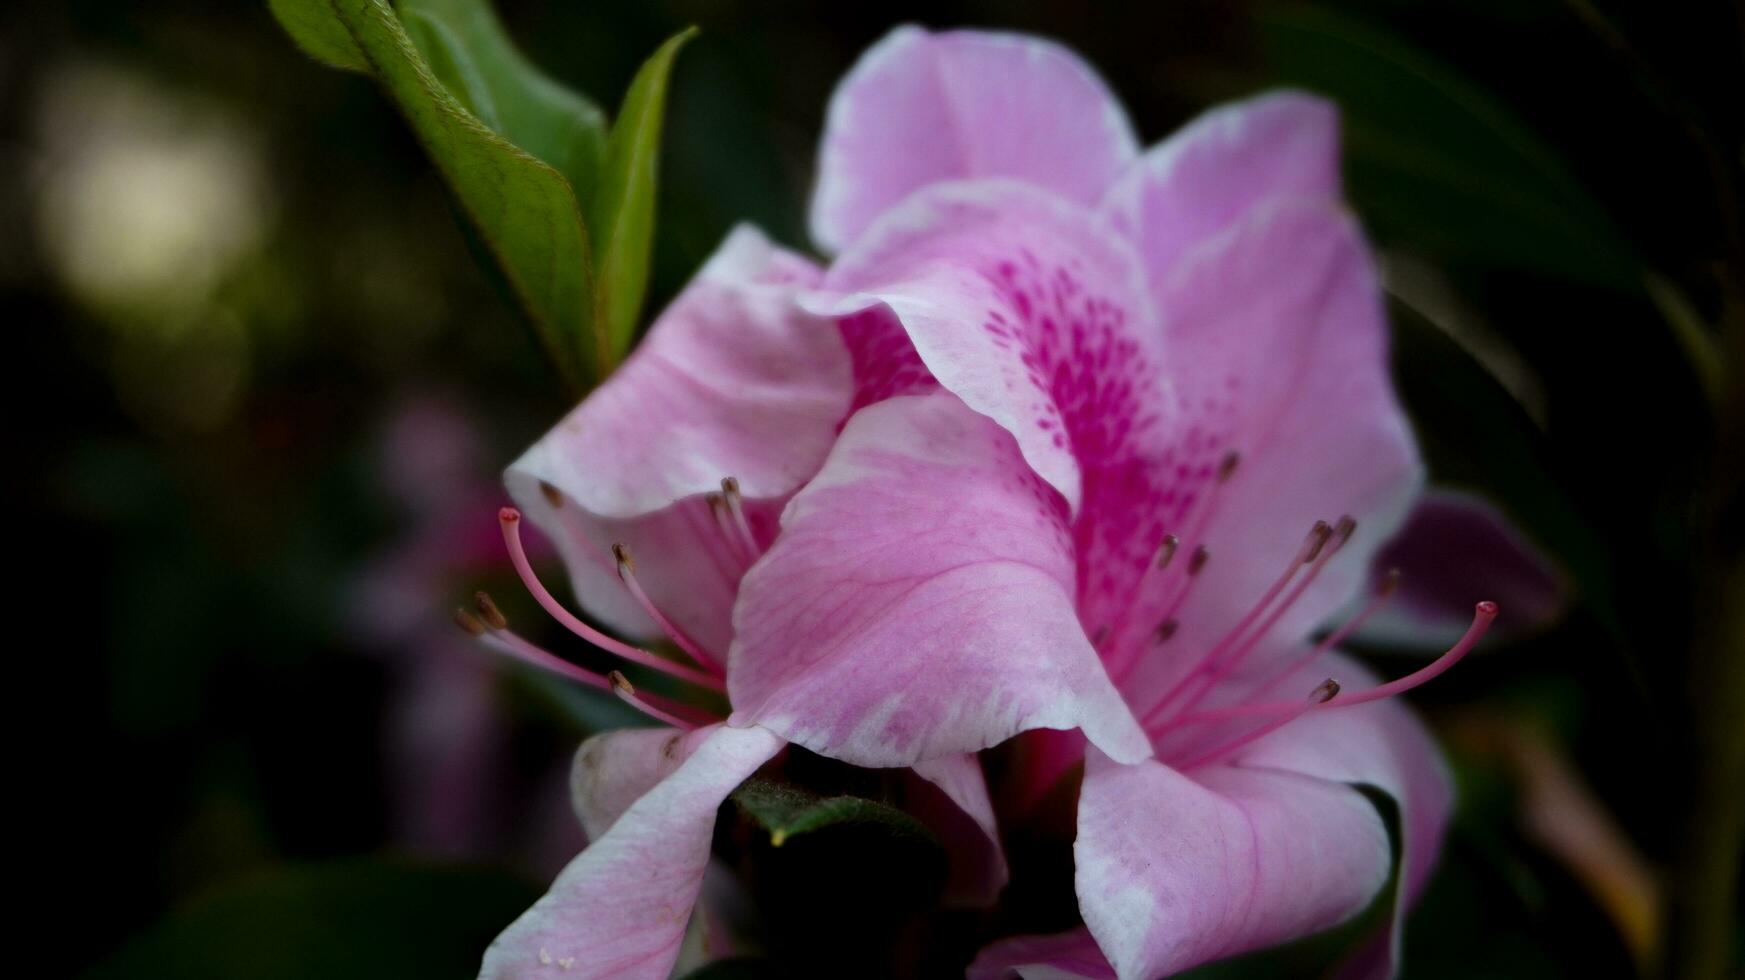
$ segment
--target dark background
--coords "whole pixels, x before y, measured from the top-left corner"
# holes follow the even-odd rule
[[[248,961],[263,975],[468,976],[482,947],[581,842],[564,811],[562,770],[581,735],[623,718],[609,705],[486,664],[443,624],[454,600],[506,576],[493,546],[496,473],[568,406],[527,332],[474,263],[429,163],[373,85],[302,58],[259,4],[74,2],[9,9],[0,46],[0,260],[12,370],[11,483],[29,499],[13,512],[14,756],[25,764],[9,795],[30,829],[15,837],[27,923],[48,974],[162,975]],[[1412,922],[1407,976],[1634,976],[1679,927],[1655,911],[1667,868],[1687,866],[1696,787],[1714,785],[1712,748],[1696,728],[1709,672],[1745,653],[1697,640],[1711,611],[1737,599],[1715,575],[1738,552],[1737,457],[1714,448],[1729,430],[1693,354],[1728,308],[1723,284],[1740,270],[1738,178],[1745,121],[1740,10],[1723,3],[1458,2],[884,4],[502,2],[499,11],[536,62],[608,107],[658,42],[690,22],[703,31],[678,60],[666,128],[652,311],[741,219],[801,248],[812,156],[828,92],[857,54],[895,23],[1001,26],[1062,38],[1104,71],[1150,144],[1211,103],[1289,82],[1334,95],[1346,111],[1350,197],[1379,247],[1394,296],[1398,379],[1437,479],[1495,499],[1567,573],[1572,607],[1556,626],[1478,657],[1414,697],[1444,735],[1462,776],[1463,804],[1439,879]],[[1606,846],[1581,848],[1596,821]]]

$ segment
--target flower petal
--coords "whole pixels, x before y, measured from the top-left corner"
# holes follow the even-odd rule
[[[1369,968],[1360,972],[1391,977],[1397,968],[1406,908],[1420,895],[1436,865],[1453,806],[1453,783],[1442,755],[1426,728],[1397,697],[1351,707],[1316,710],[1240,751],[1233,763],[1242,768],[1287,771],[1349,784],[1372,786],[1390,795],[1399,807],[1402,842],[1401,887],[1387,928],[1357,959]],[[1360,690],[1378,681],[1368,670],[1347,657],[1331,653],[1281,684],[1279,690],[1307,689],[1323,677],[1335,677],[1349,690]]]
[[[801,299],[815,313],[845,317],[884,307],[894,314],[926,368],[941,385],[1012,433],[1026,461],[1078,511],[1082,487],[1080,458],[1098,454],[1094,441],[1117,443],[1125,432],[1154,425],[1160,406],[1160,335],[1133,252],[1122,239],[1087,210],[1051,194],[1010,180],[983,180],[938,185],[916,195],[887,216],[829,269],[820,291]]]
[[[591,736],[579,747],[571,768],[570,783],[572,804],[590,841],[599,839],[630,806],[679,767],[715,731],[712,726],[688,732],[666,727],[620,729]]]
[[[880,215],[914,191],[943,180],[990,176],[1016,177],[1084,204],[1094,203],[1139,151],[1126,115],[1093,69],[1075,54],[1058,44],[1029,36],[979,31],[928,32],[915,26],[898,27],[862,55],[831,96],[819,158],[819,177],[810,215],[814,240],[829,252],[845,248]]]
[[[1215,767],[1198,770],[1190,777],[1152,759],[1133,765],[1119,765],[1093,749],[1088,754],[1075,849],[1077,890],[1085,922],[1121,978],[1147,978],[1173,973],[1200,963],[1307,935],[1343,922],[1363,910],[1387,880],[1390,858],[1388,834],[1373,806],[1351,787],[1294,773]]]
[[[728,794],[783,746],[781,740],[761,729],[715,726],[682,765],[629,808],[607,832],[576,857],[555,880],[550,891],[500,935],[485,952],[480,978],[562,977],[571,980],[600,977],[665,979],[675,963],[708,861],[716,811]]]
[[[1083,728],[1090,740],[1125,760],[1147,755],[1147,741],[1114,689],[1078,623],[1072,604],[1073,562],[1061,501],[1024,466],[1009,435],[943,392],[895,398],[862,410],[850,420],[821,472],[788,506],[779,539],[746,577],[735,613],[728,679],[735,724],[758,723],[818,753],[860,765],[895,766],[988,747],[1030,728]]]
[[[1301,199],[1268,203],[1182,263],[1160,289],[1178,394],[1189,417],[1181,426],[1203,445],[1224,446],[1239,453],[1241,464],[1209,505],[1203,540],[1211,554],[1167,650],[1208,651],[1238,623],[1291,561],[1313,522],[1351,515],[1358,521],[1355,534],[1274,626],[1273,636],[1303,637],[1355,592],[1368,573],[1370,555],[1398,527],[1422,484],[1422,465],[1389,378],[1386,328],[1379,286],[1359,231],[1349,216],[1327,202]],[[1147,692],[1165,689],[1198,661],[1191,655],[1146,657],[1127,689],[1137,703],[1148,703]],[[1163,615],[1168,589],[1142,597],[1135,622],[1148,629]]]
[[[944,841],[950,864],[945,890],[946,901],[976,906],[991,906],[1008,880],[1009,874],[992,802],[980,761],[974,754],[949,755],[917,762],[911,771],[934,792],[913,794],[910,809]]]
[[[619,584],[608,548],[621,540],[640,558],[639,579],[658,607],[712,650],[724,649],[734,582],[741,571],[698,495],[717,489],[723,477],[734,476],[750,502],[779,501],[810,477],[822,461],[853,396],[848,350],[831,324],[800,312],[792,303],[797,290],[812,284],[819,273],[807,260],[773,247],[757,230],[745,225],[734,230],[696,278],[661,316],[624,366],[511,467],[505,479],[521,509],[552,536],[570,571],[574,588],[585,608],[615,628],[641,635],[654,633],[652,624]],[[541,484],[563,494],[556,506]]]
[[[1331,103],[1301,92],[1277,91],[1215,108],[1194,119],[1167,140],[1148,150],[1111,188],[1102,205],[1114,224],[1137,243],[1150,281],[1160,283],[1191,250],[1238,222],[1260,204],[1278,196],[1335,199],[1339,193],[1339,140],[1337,111]]]
[[[1404,526],[1376,555],[1373,572],[1377,577],[1397,568],[1401,574],[1398,588],[1389,602],[1354,634],[1353,642],[1413,649],[1446,649],[1468,628],[1474,603],[1485,598],[1497,602],[1501,612],[1488,638],[1504,637],[1541,627],[1560,616],[1568,599],[1566,583],[1550,562],[1495,506],[1480,498],[1448,490],[1433,489],[1421,498]]]
[[[1088,930],[1081,928],[1070,932],[1048,935],[1014,937],[996,942],[983,949],[967,970],[966,980],[1006,980],[1014,976],[1027,980],[1113,980],[1115,973]]]

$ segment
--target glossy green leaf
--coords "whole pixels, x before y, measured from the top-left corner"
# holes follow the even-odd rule
[[[278,0],[273,8],[288,31],[323,23],[323,11],[343,26],[363,60],[417,135],[497,266],[559,371],[574,385],[580,382],[580,338],[587,335],[593,304],[591,248],[575,193],[560,171],[495,132],[452,95],[422,56],[386,0]],[[451,61],[450,72],[463,70]],[[318,36],[330,39],[325,27]]]
[[[1638,262],[1607,214],[1551,149],[1503,104],[1456,71],[1396,37],[1332,11],[1311,6],[1280,5],[1262,14],[1263,37],[1280,81],[1332,96],[1341,107],[1350,196],[1382,242],[1400,241],[1449,259],[1521,269],[1572,280],[1632,289],[1640,285]]]
[[[333,67],[347,70],[368,72],[369,65],[344,24],[326,3],[303,0],[269,0],[269,8],[282,27],[306,54]]]
[[[790,839],[833,827],[853,826],[884,831],[894,838],[907,839],[939,846],[936,838],[923,824],[903,811],[870,799],[844,795],[824,797],[790,786],[761,779],[752,779],[735,792],[732,798],[741,809],[769,833],[771,846],[780,847]]]
[[[465,107],[498,134],[557,169],[568,181],[586,215],[606,151],[606,119],[596,104],[547,76],[518,51],[486,0],[399,0],[396,7],[407,31],[439,80]]]
[[[595,249],[600,258],[599,283],[595,296],[595,368],[602,376],[620,361],[630,344],[647,290],[655,210],[659,148],[671,68],[679,50],[697,31],[691,27],[669,39],[640,68],[625,97],[608,139],[604,168],[591,219]]]
[[[89,980],[155,977],[197,980],[324,978],[461,978],[475,975],[481,952],[500,930],[540,896],[535,886],[499,872],[383,859],[366,859],[280,870],[225,888],[176,912],[86,975]]]

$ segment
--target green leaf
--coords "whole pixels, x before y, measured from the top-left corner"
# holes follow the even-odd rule
[[[1630,289],[1640,287],[1639,263],[1607,213],[1552,150],[1505,106],[1461,74],[1398,38],[1331,11],[1311,6],[1279,5],[1261,15],[1267,53],[1281,81],[1335,97],[1342,111],[1349,192],[1368,224],[1383,242],[1403,242],[1446,258],[1519,269],[1581,282]]]
[[[402,23],[437,77],[454,97],[495,132],[558,170],[568,180],[584,215],[589,211],[605,153],[607,127],[604,115],[592,101],[550,78],[525,58],[512,42],[486,0],[399,0],[397,7]]]
[[[425,61],[385,0],[305,0],[304,8],[328,7],[345,27],[370,68],[405,117],[491,253],[559,370],[573,383],[579,381],[576,339],[586,335],[592,308],[591,250],[576,198],[568,181],[556,169],[494,132],[449,93]]]
[[[877,801],[853,796],[822,797],[793,787],[763,779],[751,779],[739,788],[731,797],[741,809],[769,833],[771,846],[780,847],[790,839],[833,827],[853,826],[884,831],[893,837],[940,846],[931,831],[909,814]]]
[[[697,31],[689,27],[664,43],[640,68],[628,91],[608,140],[603,174],[591,218],[595,247],[600,257],[599,283],[594,300],[594,368],[602,376],[617,364],[629,347],[647,290],[655,207],[660,136],[671,69],[678,51]]]
[[[367,61],[343,23],[327,4],[305,0],[269,0],[269,8],[284,30],[307,55],[332,67],[354,71],[368,72],[369,68]]]
[[[482,950],[511,921],[540,896],[532,885],[499,872],[383,859],[365,859],[278,870],[222,889],[177,911],[87,974],[87,980],[157,977],[191,980],[326,978],[461,978],[475,975]]]

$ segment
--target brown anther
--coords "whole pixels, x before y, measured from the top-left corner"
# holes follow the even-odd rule
[[[1332,534],[1332,528],[1325,521],[1317,520],[1305,540],[1305,554],[1302,563],[1307,564],[1314,562],[1328,542]]]
[[[1219,483],[1225,483],[1232,477],[1238,468],[1241,458],[1239,453],[1235,451],[1230,451],[1221,460],[1217,471],[1216,478]]]
[[[1190,558],[1187,570],[1188,575],[1193,576],[1199,574],[1209,559],[1209,553],[1204,545],[1197,546]]]
[[[488,593],[481,591],[475,593],[475,607],[486,625],[495,630],[506,629],[508,625],[507,620]]]
[[[1337,696],[1341,689],[1339,682],[1332,678],[1327,678],[1310,693],[1308,700],[1315,704],[1325,704]]]
[[[610,547],[621,576],[627,573],[634,573],[635,565],[627,546],[620,542],[616,542]]]
[[[560,490],[549,482],[541,480],[539,484],[540,492],[551,507],[556,508],[563,506],[565,498]]]
[[[1164,620],[1157,628],[1155,632],[1155,637],[1158,643],[1166,642],[1174,636],[1179,628],[1179,624],[1174,618]]]
[[[1377,595],[1381,597],[1391,596],[1400,587],[1402,575],[1399,568],[1388,568],[1377,590]]]
[[[614,670],[608,673],[607,678],[614,692],[621,695],[634,695],[636,690],[622,672]]]
[[[1179,540],[1175,534],[1165,536],[1158,550],[1156,561],[1156,567],[1161,570],[1169,566],[1179,547]]]
[[[1342,515],[1335,524],[1331,545],[1336,549],[1342,547],[1354,532],[1357,526],[1356,520],[1349,515]]]
[[[718,519],[725,514],[726,503],[722,494],[717,492],[711,492],[705,495],[705,500],[711,511]]]
[[[740,497],[740,488],[736,478],[730,476],[722,479],[721,486],[723,495],[730,500]]]
[[[453,618],[457,626],[470,635],[475,636],[482,636],[486,631],[486,626],[473,614],[464,608],[456,607]]]

